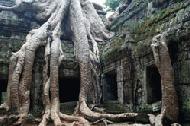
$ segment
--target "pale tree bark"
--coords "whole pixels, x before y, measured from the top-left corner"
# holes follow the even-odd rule
[[[161,80],[162,98],[161,116],[160,121],[163,122],[165,118],[166,119],[173,122],[177,122],[178,120],[178,98],[174,85],[174,72],[173,68],[171,64],[171,59],[168,50],[167,44],[167,40],[166,35],[167,37],[167,32],[165,32],[156,36],[152,39],[152,45],[151,43],[152,50],[154,55],[155,63],[161,76]]]
[[[146,118],[149,116],[135,113],[111,114],[102,114],[91,111],[87,105],[87,95],[91,85],[91,70],[97,79],[98,73],[96,66],[90,61],[95,61],[98,65],[99,61],[99,51],[97,41],[102,41],[110,37],[110,35],[91,3],[87,0],[33,0],[28,4],[37,12],[34,18],[44,23],[39,28],[31,30],[27,36],[25,42],[19,51],[13,54],[10,60],[8,90],[7,88],[8,96],[7,101],[1,106],[6,108],[12,114],[18,114],[19,119],[15,124],[22,124],[29,112],[30,104],[30,89],[32,82],[32,69],[34,62],[36,50],[41,46],[45,46],[45,63],[43,69],[43,95],[44,113],[41,121],[40,126],[46,126],[49,119],[53,120],[55,126],[68,125],[73,125],[86,126],[90,125],[88,121],[97,121],[102,119],[114,121],[142,121],[139,117]],[[76,111],[76,115],[71,116],[60,113],[59,89],[58,80],[59,75],[58,72],[59,66],[64,56],[61,47],[61,39],[62,33],[67,32],[62,30],[62,25],[66,25],[64,21],[65,19],[71,23],[67,27],[71,29],[71,36],[76,52],[76,59],[79,63],[80,71],[80,91],[79,100]],[[12,7],[8,7],[0,6],[0,10],[7,10],[16,12],[25,5],[23,0],[16,0],[16,5]],[[90,48],[89,43],[91,43],[93,48],[91,51]],[[69,13],[66,18],[66,13]]]

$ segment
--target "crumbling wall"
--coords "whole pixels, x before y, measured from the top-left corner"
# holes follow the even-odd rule
[[[190,81],[189,77],[190,73],[190,59],[189,54],[190,56],[190,52],[189,47],[190,49],[189,43],[189,39],[188,37],[184,37],[187,39],[179,41],[178,44],[178,48],[177,59],[173,64],[175,76],[175,85],[178,92],[179,100],[179,105],[180,109],[179,110],[181,115],[180,118],[181,121],[190,121],[190,115],[189,117],[190,111],[190,102],[189,104],[190,98],[190,91],[189,93],[190,87]]]
[[[26,34],[31,25],[28,21],[29,20],[20,18],[12,12],[6,11],[1,11],[0,14],[0,79],[4,80],[8,80],[9,61],[9,59],[12,54],[12,52],[16,52],[22,45]],[[1,93],[2,98],[1,103],[5,101],[6,95],[7,81],[4,82],[6,83],[0,83],[1,87],[3,88],[0,93]],[[7,3],[5,1],[1,1],[1,3],[3,2]]]
[[[148,103],[148,99],[149,95],[148,91],[147,82],[148,77],[147,74],[147,67],[155,66],[155,62],[151,48],[152,38],[156,35],[165,31],[168,31],[167,45],[168,47],[171,60],[171,64],[174,71],[174,80],[175,88],[177,92],[179,99],[179,111],[180,113],[179,118],[182,123],[189,123],[189,86],[189,59],[189,42],[190,38],[188,37],[190,32],[189,29],[190,23],[189,16],[190,9],[190,5],[189,1],[184,0],[180,1],[172,1],[172,0],[168,2],[162,1],[156,1],[158,6],[151,6],[156,8],[151,15],[147,18],[148,5],[149,2],[145,3],[144,10],[140,12],[145,14],[140,18],[139,17],[140,13],[134,13],[138,11],[136,10],[134,5],[130,11],[129,9],[132,5],[125,11],[129,14],[122,13],[111,25],[111,29],[116,31],[117,43],[114,38],[110,43],[105,46],[105,50],[102,55],[104,60],[104,56],[109,57],[105,61],[110,62],[104,66],[104,69],[107,69],[107,67],[116,62],[120,62],[127,57],[132,57],[133,61],[131,66],[131,62],[124,65],[123,68],[130,65],[133,69],[125,69],[129,72],[124,71],[124,78],[130,74],[125,75],[125,73],[134,73],[131,79],[134,80],[130,84],[132,85],[132,89],[133,99],[132,101],[133,111],[138,111],[150,113],[156,113],[160,112],[161,108],[161,103],[160,101],[153,103]],[[127,48],[131,48],[131,53],[133,54],[129,55],[123,56],[121,52]],[[127,41],[125,40],[130,37],[134,41]],[[118,48],[118,46],[109,46],[112,45],[123,45]],[[123,91],[129,89],[128,87],[124,87]],[[137,16],[136,20],[132,20]],[[127,98],[124,94],[124,99]]]

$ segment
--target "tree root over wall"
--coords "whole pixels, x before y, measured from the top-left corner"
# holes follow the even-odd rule
[[[152,43],[151,45],[155,61],[155,63],[161,76],[161,83],[162,97],[162,101],[161,114],[156,117],[156,126],[169,125],[168,122],[171,123],[177,122],[178,120],[178,98],[174,85],[174,73],[173,68],[171,64],[171,59],[168,51],[167,40],[167,32],[168,31],[164,32],[163,33],[156,36],[152,39]]]

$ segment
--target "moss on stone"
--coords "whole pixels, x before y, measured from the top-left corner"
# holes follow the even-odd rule
[[[120,113],[124,113],[127,112],[124,106],[125,105],[120,104],[117,102],[111,101],[107,101],[109,102],[105,102],[103,105],[104,109],[105,107],[105,112],[110,113],[116,114]]]
[[[151,38],[147,38],[146,40],[138,42],[136,45],[135,49],[133,51],[136,56],[139,56],[144,55],[150,52],[151,48],[150,49],[151,41],[150,42]]]
[[[106,60],[110,60],[114,59],[120,55],[120,51],[122,50],[122,46],[125,42],[125,39],[121,37],[117,37],[117,36],[113,38],[111,42],[107,45],[106,44],[107,48],[106,46],[105,48],[102,55],[102,59],[105,61]]]
[[[161,25],[165,23],[166,22],[170,22],[171,19],[174,18],[176,13],[180,10],[188,6],[187,4],[183,3],[176,3],[175,6],[172,6],[170,7],[159,11],[155,14],[149,18],[146,18],[142,23],[141,21],[138,25],[137,23],[137,27],[134,28],[136,29],[132,29],[132,31],[134,34],[134,38],[137,42],[141,40],[143,40],[143,38],[146,38],[150,36],[153,36],[158,33],[162,31],[162,29]]]
[[[61,103],[60,105],[60,109],[62,113],[67,114],[71,114],[69,115],[73,114],[75,108],[77,104],[77,102],[75,101],[71,101],[73,102],[69,102]]]
[[[190,112],[190,99],[187,100],[183,102],[183,107],[182,105],[183,109],[184,110]]]
[[[181,17],[179,22],[178,21],[178,19],[181,14],[177,14],[182,10],[183,10],[188,7],[190,3],[184,2],[178,3],[178,2],[169,7],[156,12],[155,14],[150,17],[143,19],[138,20],[140,21],[136,21],[130,22],[132,21],[127,21],[122,25],[119,27],[118,32],[122,34],[125,31],[130,31],[132,37],[136,43],[135,52],[137,55],[143,53],[142,55],[148,51],[147,48],[149,49],[150,47],[152,37],[164,31],[172,25],[174,24],[175,25],[178,23],[182,20]],[[111,41],[111,43],[107,44],[106,47],[103,52],[102,57],[103,61],[109,62],[117,59],[121,56],[123,50],[122,45],[126,44],[124,38],[123,38],[119,36],[115,36]],[[182,12],[182,14],[183,16],[185,12]]]
[[[148,104],[143,104],[139,107],[138,112],[147,113],[152,113],[152,106]]]
[[[190,113],[189,115],[190,111],[190,99],[187,99],[182,102],[180,110],[181,115],[180,119],[181,117],[181,120],[186,121],[190,121]]]

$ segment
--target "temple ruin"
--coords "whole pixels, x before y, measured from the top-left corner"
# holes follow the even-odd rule
[[[69,115],[75,113],[77,118],[64,116],[64,124],[72,122],[81,122],[72,125],[92,125],[108,125],[113,126],[120,122],[124,125],[135,124],[159,126],[179,126],[177,125],[190,126],[190,35],[190,1],[188,0],[126,0],[120,8],[120,12],[115,12],[107,22],[105,18],[106,13],[99,5],[88,3],[88,0],[68,0],[72,2],[67,5],[74,12],[66,11],[63,21],[64,26],[58,23],[53,27],[56,21],[47,25],[47,35],[48,41],[52,41],[56,35],[60,38],[61,47],[64,57],[58,66],[51,68],[51,55],[46,55],[46,51],[47,45],[43,44],[36,49],[34,54],[35,56],[31,71],[32,75],[31,80],[31,86],[29,87],[30,94],[27,94],[30,101],[26,121],[22,126],[35,126],[39,124],[43,124],[43,117],[46,106],[49,101],[43,101],[48,97],[52,97],[52,92],[51,85],[49,90],[44,90],[44,79],[52,83],[57,79],[57,85],[58,89],[54,93],[58,96],[60,104],[60,112]],[[21,10],[14,10],[2,9],[1,6],[11,7],[15,5],[15,0],[0,0],[0,103],[4,104],[11,94],[7,93],[8,85],[11,75],[10,67],[15,64],[11,60],[12,52],[16,52],[20,50],[25,43],[25,39],[28,34],[32,36],[31,30],[43,27],[44,19],[39,20],[33,17],[37,15],[34,8],[30,7],[30,2],[25,1],[22,6]],[[79,42],[76,45],[76,41],[82,40],[82,35],[78,35],[77,32],[82,31],[77,23],[81,18],[75,20],[74,10],[78,9],[71,5],[77,1],[79,2],[78,6],[82,8],[81,12],[90,23],[84,23],[86,37],[85,39],[87,46],[83,47]],[[4,107],[0,107],[0,126],[5,126],[22,125],[16,123],[19,117],[9,116],[11,112],[7,111]],[[99,16],[104,21],[99,23],[99,17],[95,22],[93,16],[89,16],[91,11],[95,16]],[[56,126],[56,118],[51,117],[46,125],[52,125],[54,120]],[[83,54],[89,48],[89,59],[83,63],[86,58]],[[11,99],[12,111],[17,109]],[[58,72],[50,73],[58,67]],[[49,80],[45,77],[44,72],[51,79]],[[23,77],[20,77],[18,81],[22,83]],[[86,78],[81,80],[83,72]],[[103,24],[106,25],[107,30],[104,30]],[[55,73],[59,77],[52,77]],[[80,87],[86,84],[85,88]],[[47,15],[48,20],[51,15]],[[161,125],[157,121],[163,122]],[[100,27],[103,29],[97,31]],[[18,74],[22,76],[23,72]],[[87,119],[90,123],[85,122]],[[72,25],[76,23],[76,27]],[[48,25],[52,25],[50,29]],[[84,102],[87,102],[88,107]],[[118,117],[119,113],[122,116]],[[84,120],[79,117],[80,115]]]

